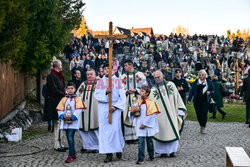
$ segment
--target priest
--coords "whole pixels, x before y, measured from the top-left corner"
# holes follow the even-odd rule
[[[99,148],[98,131],[98,115],[97,102],[95,98],[94,97],[96,81],[96,75],[94,70],[93,69],[86,72],[87,78],[87,80],[81,84],[76,94],[79,98],[80,96],[87,106],[87,108],[81,115],[81,121],[79,131],[79,133],[82,139],[83,146],[81,150],[82,154],[83,152],[92,153],[97,153]]]
[[[121,81],[116,76],[112,76],[112,89],[109,88],[109,65],[105,64],[103,67],[104,72],[104,76],[97,82],[96,88],[94,96],[98,102],[98,108],[99,130],[99,153],[108,155],[104,161],[104,162],[108,162],[112,161],[113,157],[113,153],[116,153],[117,158],[120,159],[122,158],[122,151],[125,144],[122,133],[121,122],[121,113],[125,110],[126,100],[125,90]],[[112,100],[111,107],[109,110],[109,93],[112,93]],[[112,114],[112,121],[113,122],[109,123],[109,112],[113,113]]]
[[[125,111],[123,116],[124,120],[124,128],[125,132],[124,136],[127,143],[133,143],[137,138],[135,130],[135,122],[131,123],[130,124],[130,119],[128,115],[128,110],[133,104],[135,102],[139,99],[140,89],[141,86],[143,85],[147,85],[146,79],[145,75],[141,72],[135,70],[133,64],[132,60],[127,60],[124,62],[124,66],[126,73],[121,76],[122,81],[124,85],[126,92],[126,106]]]
[[[175,153],[177,152],[180,136],[180,132],[181,132],[184,124],[184,120],[185,116],[186,108],[178,91],[174,83],[169,81],[169,82],[164,80],[164,76],[160,70],[158,70],[153,74],[156,85],[152,87],[150,97],[152,99],[156,102],[159,108],[160,112],[157,116],[159,125],[159,132],[154,136],[155,142],[155,152],[161,155],[162,158],[169,156],[170,157],[176,157]]]

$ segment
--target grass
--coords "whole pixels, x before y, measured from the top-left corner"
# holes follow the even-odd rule
[[[221,109],[227,113],[224,120],[222,120],[221,115],[217,110],[216,116],[216,119],[211,119],[212,113],[208,113],[208,121],[215,122],[245,122],[246,113],[245,110],[245,104],[224,104],[224,108]],[[193,105],[188,105],[186,106],[189,113],[186,119],[186,120],[197,121],[197,119]]]
[[[49,131],[45,128],[40,129],[36,129],[28,128],[27,130],[23,131],[22,138],[22,140],[25,140],[34,138],[38,136],[39,135],[43,134],[47,134],[48,132]]]

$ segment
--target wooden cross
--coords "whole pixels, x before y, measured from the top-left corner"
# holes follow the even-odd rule
[[[109,22],[109,35],[96,35],[93,37],[100,39],[108,39],[109,41],[109,88],[112,89],[112,61],[113,45],[113,41],[116,39],[123,39],[128,37],[125,35],[114,35],[113,32],[113,23],[111,22]],[[112,93],[109,93],[109,110],[110,110],[112,106],[111,107],[112,103]],[[111,125],[112,121],[112,114],[113,113],[109,112],[109,122]]]

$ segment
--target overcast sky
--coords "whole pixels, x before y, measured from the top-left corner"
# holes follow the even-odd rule
[[[112,21],[114,26],[119,26],[125,28],[135,27],[133,28],[153,27],[153,28],[155,34],[163,33],[168,35],[177,25],[182,25],[189,29],[190,34],[196,33],[200,34],[210,34],[225,35],[227,30],[230,29],[235,32],[238,29],[250,28],[250,0],[83,0],[86,4],[83,14],[90,29],[95,30],[107,30],[109,21]]]

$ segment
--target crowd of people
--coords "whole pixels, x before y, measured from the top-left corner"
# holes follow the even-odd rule
[[[47,89],[45,101],[44,117],[49,123],[48,130],[55,133],[55,142],[54,149],[58,151],[66,151],[61,139],[63,134],[59,129],[65,129],[69,147],[69,157],[64,161],[68,163],[76,160],[76,151],[74,145],[74,135],[77,129],[82,139],[81,153],[98,153],[107,155],[104,162],[109,162],[113,160],[113,152],[118,159],[122,159],[122,152],[125,144],[138,143],[138,157],[137,164],[143,163],[145,156],[145,140],[147,144],[149,158],[152,162],[156,153],[163,157],[175,157],[178,148],[181,131],[183,130],[184,120],[187,115],[186,103],[191,104],[192,98],[200,128],[200,133],[205,135],[208,110],[213,113],[212,119],[216,117],[216,109],[220,112],[224,120],[226,113],[222,110],[223,104],[222,98],[228,94],[221,82],[230,82],[234,79],[233,73],[238,67],[246,70],[249,75],[249,58],[246,53],[247,44],[240,38],[236,38],[231,41],[224,37],[200,35],[189,36],[172,34],[168,36],[131,36],[126,39],[114,41],[112,69],[109,69],[108,60],[109,44],[108,40],[98,40],[89,34],[88,37],[76,38],[64,48],[64,52],[69,62],[69,68],[72,73],[72,79],[67,85],[67,91],[64,90],[64,81],[61,69],[61,62],[57,60],[53,61],[53,68],[47,79]],[[249,90],[249,77],[244,80],[241,92],[245,92],[247,106],[246,115],[246,124],[249,118],[249,99],[246,94]],[[109,70],[112,70],[112,89],[108,86]],[[111,103],[108,94],[112,94]],[[215,108],[211,109],[211,104],[215,104]],[[112,118],[110,124],[109,119],[110,113]],[[186,97],[189,91],[188,100]]]

